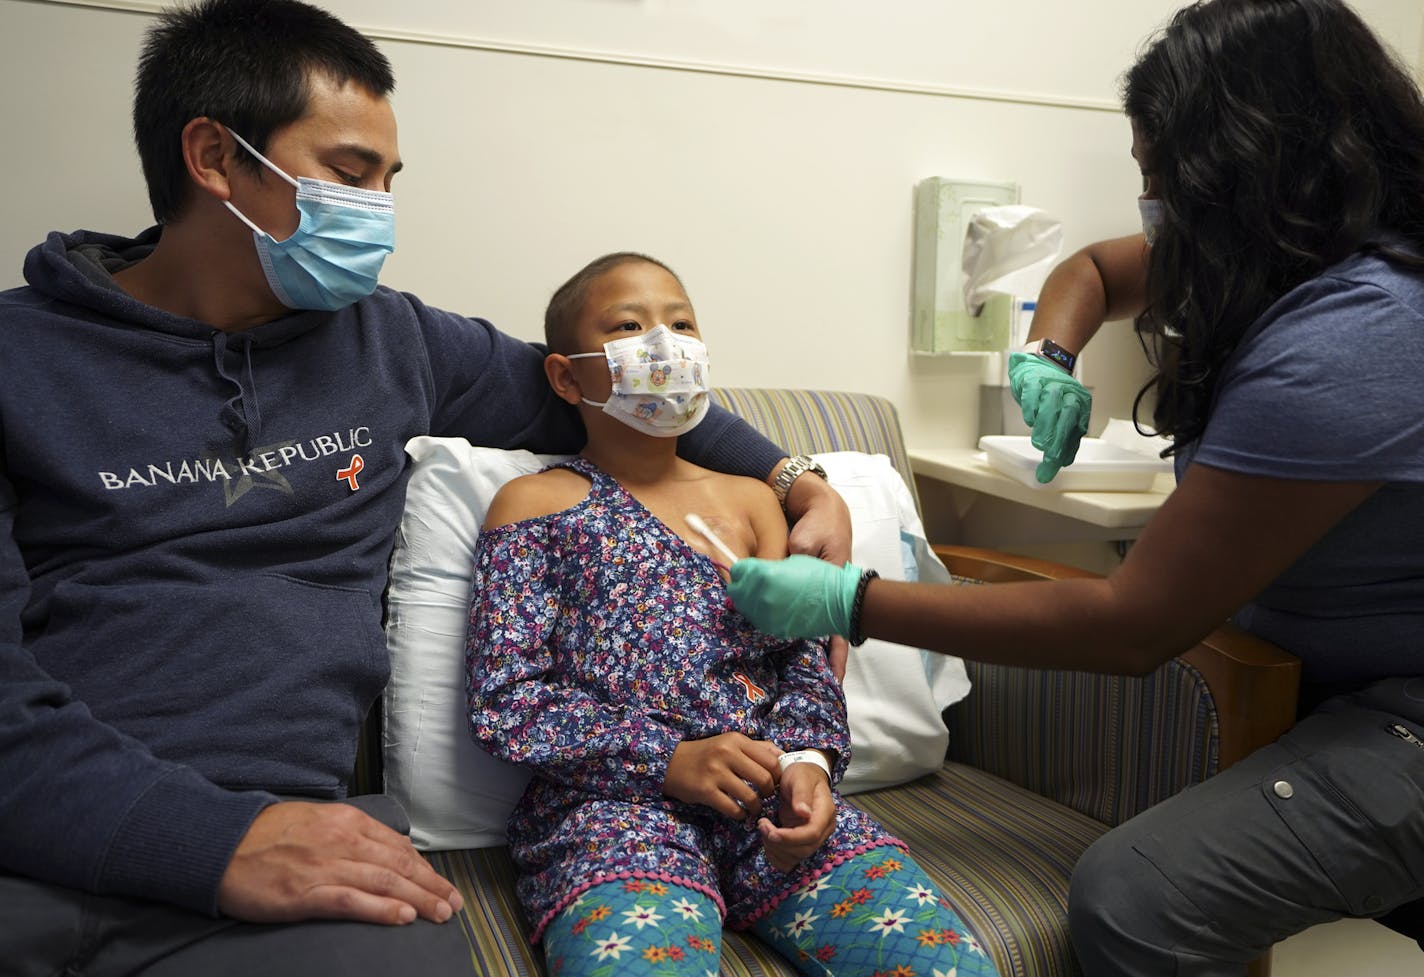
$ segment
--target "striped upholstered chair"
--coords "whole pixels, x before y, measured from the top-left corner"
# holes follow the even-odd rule
[[[951,751],[942,769],[915,782],[850,797],[899,835],[972,924],[1005,977],[1063,977],[1080,973],[1067,938],[1065,909],[1070,874],[1077,857],[1109,827],[1218,770],[1278,736],[1293,720],[1299,663],[1275,648],[1225,628],[1149,677],[1134,679],[969,664],[972,694],[946,712]],[[849,393],[725,388],[715,398],[792,453],[851,450],[886,454],[914,491],[906,450],[894,407],[883,398]],[[471,943],[477,971],[492,977],[543,974],[542,962],[524,939],[525,925],[513,896],[514,869],[505,848],[428,853],[435,867],[459,886],[467,903],[460,920]],[[959,583],[971,584],[1082,575],[1083,571],[981,550],[944,546],[935,548]],[[728,933],[721,966],[722,975],[792,975],[792,968],[756,938]],[[1266,974],[1269,961],[1262,960],[1255,973]]]

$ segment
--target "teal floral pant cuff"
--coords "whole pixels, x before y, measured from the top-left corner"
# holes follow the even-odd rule
[[[793,892],[751,928],[788,959],[802,974],[844,977],[999,977],[992,960],[921,868],[898,848],[878,847],[852,857]],[[551,921],[542,936],[550,977],[611,977],[620,975],[656,975],[670,977],[715,977],[719,973],[722,921],[715,902],[704,893],[674,884],[638,878],[595,885]]]

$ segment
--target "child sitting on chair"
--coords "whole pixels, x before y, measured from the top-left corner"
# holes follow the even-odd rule
[[[478,547],[467,654],[472,733],[484,749],[535,774],[508,822],[510,849],[521,873],[517,889],[552,974],[716,974],[723,926],[750,928],[807,974],[994,975],[994,965],[899,842],[833,790],[849,758],[845,701],[819,642],[779,640],[757,630],[727,603],[718,545],[691,528],[688,515],[698,516],[734,555],[779,558],[787,552],[787,525],[772,490],[761,482],[702,469],[676,456],[676,436],[698,424],[708,407],[706,350],[682,282],[664,265],[646,256],[622,252],[595,260],[555,292],[546,314],[547,376],[556,393],[581,410],[589,439],[578,458],[508,482],[492,501]]]

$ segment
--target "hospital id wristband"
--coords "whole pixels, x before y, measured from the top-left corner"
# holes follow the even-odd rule
[[[779,770],[783,775],[792,764],[806,762],[811,763],[821,768],[826,774],[828,779],[832,777],[830,766],[823,754],[815,750],[798,750],[781,754],[778,760]]]

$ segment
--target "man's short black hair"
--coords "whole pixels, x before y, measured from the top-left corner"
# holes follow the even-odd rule
[[[597,278],[619,266],[633,262],[643,262],[663,269],[682,285],[680,277],[664,263],[647,255],[635,252],[625,251],[607,254],[592,261],[557,289],[546,308],[544,327],[545,339],[549,352],[563,354],[587,351],[577,349],[574,333],[579,314],[585,302],[588,288]]]
[[[297,0],[207,0],[196,5],[168,11],[148,34],[138,68],[133,109],[134,134],[155,218],[162,224],[182,216],[190,186],[179,143],[183,128],[194,118],[209,117],[234,129],[262,153],[273,131],[300,118],[307,108],[311,74],[321,72],[337,83],[356,82],[376,96],[388,96],[395,86],[389,62],[370,40],[325,11]],[[261,165],[244,152],[242,156],[254,167]]]

